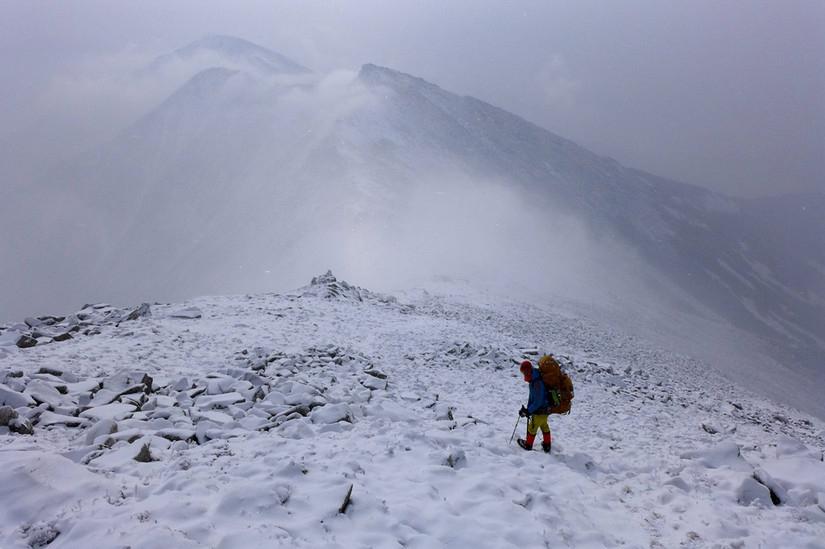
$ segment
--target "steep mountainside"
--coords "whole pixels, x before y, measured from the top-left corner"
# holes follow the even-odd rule
[[[774,199],[746,200],[719,195],[695,186],[674,182],[622,166],[611,159],[600,157],[504,111],[469,97],[458,97],[420,79],[367,64],[362,70],[359,78],[383,90],[392,90],[385,100],[389,105],[373,120],[375,136],[380,135],[385,164],[403,165],[407,159],[450,157],[447,163],[460,162],[480,176],[497,176],[524,187],[536,200],[560,204],[568,211],[574,210],[595,229],[616,231],[658,269],[700,301],[738,325],[786,348],[796,348],[812,367],[825,354],[825,238],[825,216],[821,216],[825,195],[785,196]]]

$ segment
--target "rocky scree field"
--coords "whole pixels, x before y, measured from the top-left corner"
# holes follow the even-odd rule
[[[144,304],[130,309],[94,303],[71,315],[33,318],[0,329],[0,547],[359,547],[821,547],[825,534],[825,424],[737,388],[706,364],[652,346],[592,320],[477,293],[433,294],[419,289],[390,297],[353,286],[327,273],[292,293],[199,298],[184,304]],[[517,363],[547,351],[557,355],[575,382],[576,394],[571,415],[551,417],[553,453],[525,452],[508,441],[528,389],[517,373]]]

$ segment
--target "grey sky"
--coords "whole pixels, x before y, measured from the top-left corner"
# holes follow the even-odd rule
[[[61,109],[40,96],[56,70],[69,75],[76,67],[94,65],[99,58],[115,64],[120,56],[174,49],[210,32],[237,35],[271,48],[320,71],[372,62],[415,74],[451,90],[484,99],[631,166],[731,193],[749,195],[825,189],[825,2],[744,2],[573,2],[468,0],[296,2],[145,1],[130,4],[91,0],[72,2],[7,2],[0,5],[0,123],[0,145],[16,154],[13,170],[24,171],[50,143],[68,141],[52,134],[70,126],[49,127],[39,109]],[[93,108],[81,115],[87,119],[97,116]]]

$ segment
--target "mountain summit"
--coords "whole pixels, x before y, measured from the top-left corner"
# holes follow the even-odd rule
[[[186,46],[160,57],[153,62],[152,68],[161,68],[175,62],[192,62],[207,58],[212,58],[212,62],[217,65],[229,65],[233,67],[243,67],[255,69],[267,74],[304,74],[312,71],[294,61],[278,53],[248,41],[235,37],[216,34],[210,34]]]

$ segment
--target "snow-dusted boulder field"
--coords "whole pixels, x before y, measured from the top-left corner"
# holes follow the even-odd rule
[[[329,273],[293,293],[201,298],[184,304],[145,304],[127,309],[94,303],[69,316],[33,318],[0,329],[0,548],[213,547],[822,547],[825,529],[825,426],[821,421],[774,404],[732,385],[708,366],[581,318],[476,294],[436,296],[421,290],[385,296],[339,281]],[[517,371],[517,363],[547,351],[558,355],[577,389],[571,416],[552,416],[553,453],[525,452],[508,441],[528,390]]]

